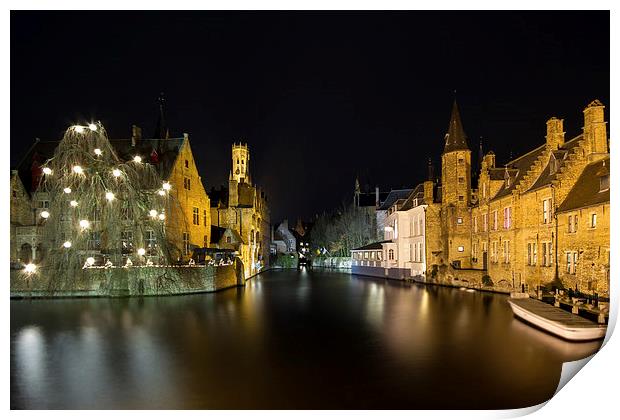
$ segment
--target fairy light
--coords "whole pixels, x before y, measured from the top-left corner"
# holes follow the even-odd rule
[[[69,194],[72,192],[72,189],[68,187],[67,187],[63,189],[64,193]]]
[[[154,218],[157,217],[158,212],[155,210],[153,209],[149,211],[150,216]]]
[[[40,214],[41,217],[45,219],[49,218],[50,214],[49,212],[44,210]]]
[[[70,203],[71,207],[76,207],[78,206],[78,202],[75,200],[71,200]]]
[[[44,167],[43,169],[43,173],[46,175],[48,175],[52,174],[52,170],[48,167]]]
[[[92,131],[97,131],[97,125],[93,123],[90,123],[88,126],[88,128]]]
[[[138,255],[142,256],[145,255],[145,251],[146,252],[144,248],[139,248],[137,251]]]
[[[114,194],[111,192],[106,192],[105,196],[108,201],[113,201],[115,198]]]
[[[158,194],[161,196],[164,196],[165,195],[165,191],[163,190],[158,190]]]
[[[90,222],[88,220],[84,219],[82,220],[80,220],[79,224],[82,229],[88,229],[90,226]]]
[[[163,189],[167,191],[169,191],[171,188],[171,184],[168,182],[164,182],[163,185]]]
[[[135,156],[133,160],[133,161],[137,163],[141,163],[142,162],[142,158],[139,156]]]
[[[161,220],[163,221],[165,218],[165,214],[162,213],[158,215],[160,221]]]
[[[79,125],[75,125],[77,126],[74,126],[74,130],[78,133],[83,133],[84,129],[84,127]]]
[[[63,247],[69,249],[67,248],[71,248],[72,244],[72,242],[71,241],[67,241],[63,243]]]
[[[32,263],[28,263],[30,264],[26,264],[24,270],[27,274],[31,274],[35,272],[36,270],[36,265]]]
[[[121,171],[118,169],[114,169],[112,172],[113,176],[116,177],[120,177],[121,175]]]
[[[95,155],[100,156],[102,155],[102,153],[101,149],[97,148],[95,149],[94,150]]]
[[[94,257],[88,257],[86,260],[87,264],[90,266],[92,266],[95,262],[95,261]]]
[[[83,174],[83,168],[81,166],[77,165],[74,165],[72,169],[74,173],[79,174]]]

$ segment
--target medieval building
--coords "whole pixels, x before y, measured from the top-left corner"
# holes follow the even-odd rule
[[[270,247],[270,216],[265,193],[258,187],[252,183],[250,169],[250,151],[247,144],[232,144],[232,157],[228,188],[211,189],[211,223],[215,226],[221,228],[229,228],[235,231],[241,239],[237,250],[242,261],[243,261],[246,278],[257,273],[267,266]],[[211,246],[216,247],[217,243]]]

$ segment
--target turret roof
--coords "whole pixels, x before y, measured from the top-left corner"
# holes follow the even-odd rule
[[[453,105],[451,118],[448,131],[445,137],[445,144],[444,153],[460,150],[469,150],[467,143],[467,138],[463,128],[457,103],[455,98]]]

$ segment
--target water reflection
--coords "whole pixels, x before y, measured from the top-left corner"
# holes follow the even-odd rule
[[[11,407],[16,408],[427,408],[512,408],[540,403],[550,397],[557,386],[562,362],[586,357],[599,349],[601,342],[572,344],[548,335],[514,319],[504,296],[478,293],[352,276],[344,273],[305,270],[270,272],[249,281],[245,289],[233,289],[214,294],[162,298],[35,301],[11,301]]]

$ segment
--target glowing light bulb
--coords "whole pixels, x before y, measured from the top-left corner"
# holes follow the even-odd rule
[[[76,207],[78,206],[78,202],[76,200],[72,200],[71,202],[70,200],[70,204],[72,207]]]
[[[32,263],[26,264],[24,271],[29,274],[31,274],[35,272],[36,270],[36,265]]]
[[[94,153],[98,156],[102,155],[102,153],[101,149],[97,148],[95,150],[94,148]]]
[[[156,210],[153,209],[149,211],[150,216],[154,218],[157,217],[157,213],[158,214]]]
[[[97,125],[93,123],[90,123],[88,126],[88,128],[92,131],[97,131]]]
[[[67,241],[63,243],[63,247],[66,248],[70,248],[72,245],[71,241]]]
[[[117,169],[114,169],[112,172],[113,176],[118,177],[122,176],[121,175],[121,171]]]
[[[171,184],[168,182],[164,182],[163,185],[163,189],[167,191],[169,191],[171,188]]]
[[[83,172],[83,168],[81,166],[77,165],[74,165],[72,169],[74,173],[78,174],[82,174]]]
[[[165,215],[162,213],[158,215],[159,219],[163,221],[165,219]]]
[[[95,263],[95,259],[92,257],[88,257],[86,260],[86,261],[88,264],[89,265],[93,265]]]
[[[67,187],[63,189],[64,193],[69,194],[72,192],[72,189],[68,187]]]
[[[106,192],[105,196],[108,201],[110,201],[114,200],[115,197],[113,193],[111,192]]]
[[[45,219],[49,218],[50,214],[48,211],[42,211],[40,214],[41,217]]]
[[[88,220],[84,219],[82,220],[80,220],[79,224],[81,228],[86,229],[88,229],[90,226],[90,222]]]
[[[74,130],[78,133],[82,133],[84,131],[84,127],[82,126],[76,125],[75,127],[74,125]]]
[[[142,256],[145,255],[145,249],[143,248],[139,248],[137,251],[138,255]]]
[[[161,196],[164,196],[165,195],[165,191],[163,190],[158,190],[158,194]]]
[[[46,175],[50,175],[52,172],[52,170],[48,167],[44,167],[43,169],[43,173]]]
[[[142,162],[142,158],[139,156],[135,156],[133,160],[135,161],[133,162],[140,163]]]

